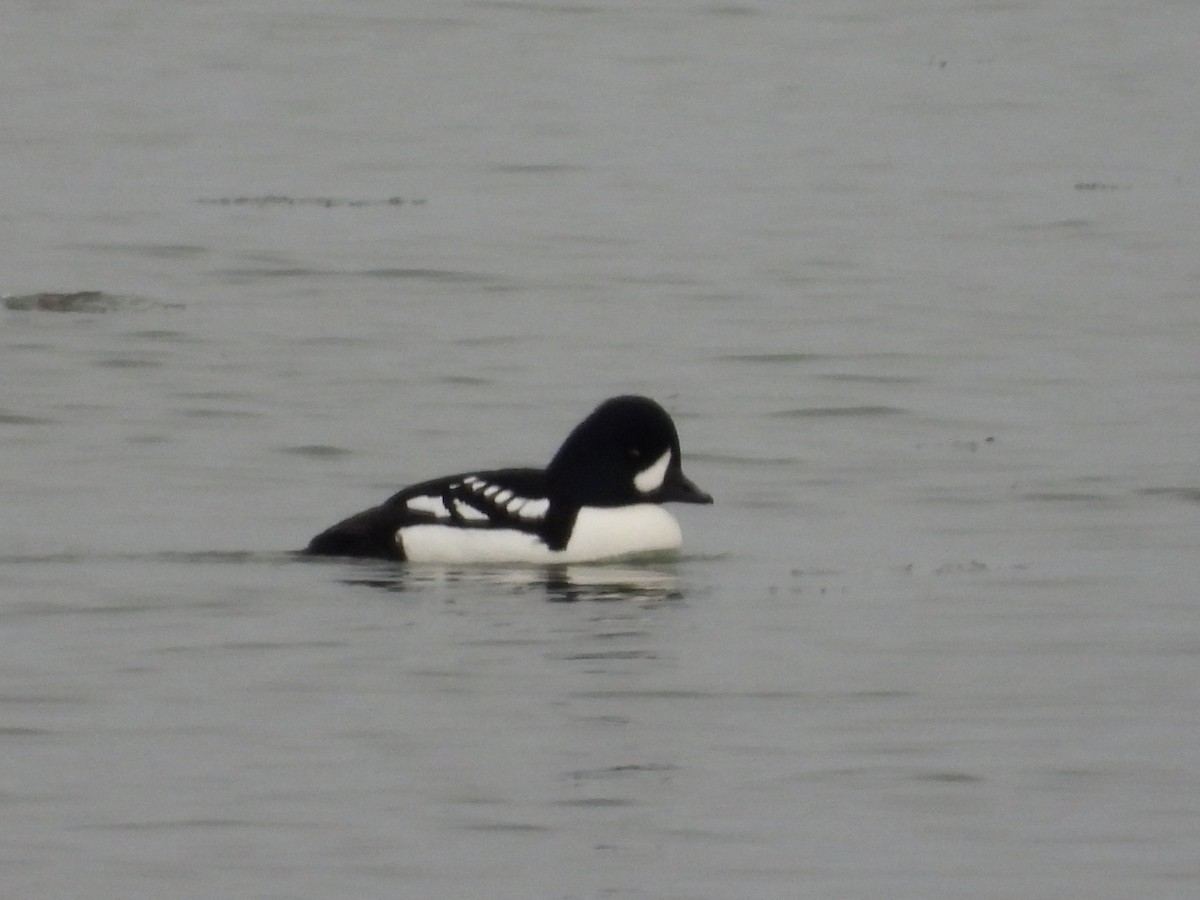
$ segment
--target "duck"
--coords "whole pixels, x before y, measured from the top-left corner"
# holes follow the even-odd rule
[[[311,555],[454,564],[485,563],[580,563],[676,555],[683,545],[679,523],[662,505],[669,502],[711,505],[713,498],[684,475],[678,431],[671,417],[659,403],[645,396],[621,395],[603,401],[570,432],[545,468],[507,468],[478,470],[436,478],[406,487],[381,503],[334,524],[311,539],[304,552]]]

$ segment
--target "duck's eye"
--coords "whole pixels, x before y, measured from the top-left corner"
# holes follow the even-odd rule
[[[628,452],[629,457],[632,459],[640,459],[642,455],[640,448],[636,447],[631,447]]]

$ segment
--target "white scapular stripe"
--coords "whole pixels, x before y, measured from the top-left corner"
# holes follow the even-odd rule
[[[548,498],[542,498],[535,500],[527,500],[519,511],[520,518],[530,520],[534,520],[544,518],[549,508],[550,502]]]
[[[423,495],[414,497],[406,501],[406,508],[416,512],[425,512],[433,514],[436,518],[450,518],[450,513],[441,497]]]
[[[468,520],[481,521],[489,519],[487,514],[477,509],[464,501],[456,499],[454,503],[455,510],[461,518]]]
[[[472,492],[503,508],[507,513],[528,521],[536,521],[545,517],[550,505],[548,498],[531,499],[518,496],[512,491],[490,483],[475,475],[465,477],[462,483]],[[467,504],[455,501],[457,509],[464,519],[487,518],[485,514],[473,515]]]
[[[652,464],[633,477],[634,484],[638,491],[644,494],[651,493],[661,487],[664,481],[668,467],[671,461],[671,452],[669,448]]]

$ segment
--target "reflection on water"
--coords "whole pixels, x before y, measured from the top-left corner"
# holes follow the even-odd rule
[[[335,580],[345,585],[370,587],[394,593],[406,593],[461,587],[476,596],[492,594],[509,596],[536,595],[553,602],[604,601],[633,601],[650,602],[681,599],[683,595],[677,571],[678,561],[648,564],[577,564],[557,566],[430,566],[375,560],[329,560],[294,551],[268,552],[240,551],[167,551],[163,552],[102,554],[69,552],[45,554],[0,554],[0,566],[40,567],[50,569],[81,566],[93,571],[105,568],[139,566],[179,566],[211,574],[211,567],[277,567],[295,563],[317,567],[339,566],[346,571]]]
[[[627,601],[650,602],[682,599],[682,595],[676,570],[663,564],[641,566],[596,564],[590,565],[487,567],[431,567],[356,561],[347,564],[355,571],[339,579],[342,583],[377,588],[392,592],[406,592],[431,588],[468,587],[473,594],[493,592],[504,595],[536,595],[553,602],[604,601]]]

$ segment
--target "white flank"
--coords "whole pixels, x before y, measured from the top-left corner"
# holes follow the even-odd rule
[[[569,544],[564,553],[571,555],[571,561],[589,561],[678,551],[682,545],[682,536],[679,524],[669,511],[656,504],[638,504],[630,506],[607,508],[585,507],[578,514]]]
[[[423,495],[410,498],[405,504],[408,509],[417,512],[425,512],[433,514],[436,518],[450,518],[450,513],[441,497]]]
[[[676,551],[681,547],[682,539],[678,523],[669,512],[656,504],[640,504],[632,506],[609,508],[585,508],[580,510],[568,546],[562,551],[550,551],[537,536],[510,529],[458,528],[437,524],[414,525],[399,529],[398,536],[406,557],[412,562],[462,563],[578,563],[646,555],[658,555]]]
[[[633,477],[634,485],[642,494],[648,494],[662,487],[671,458],[671,452],[669,448],[652,464]]]

